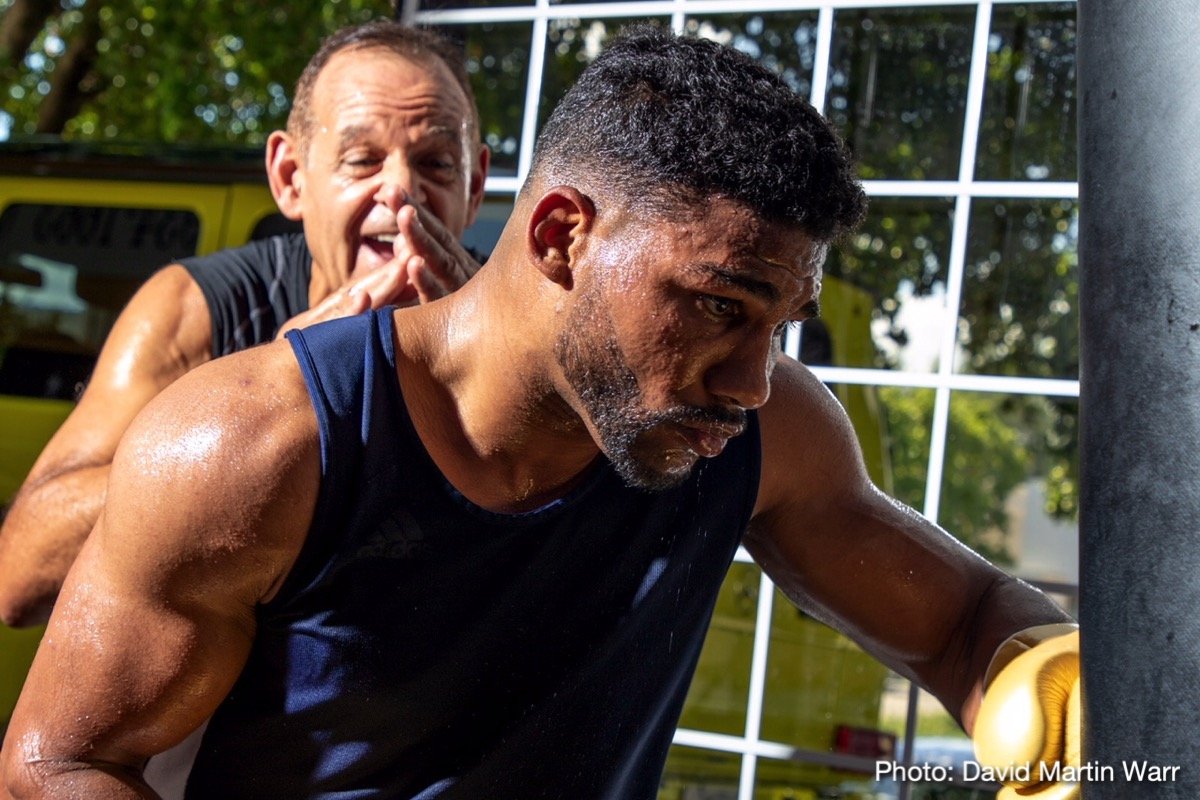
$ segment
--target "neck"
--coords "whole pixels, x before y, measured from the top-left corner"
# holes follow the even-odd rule
[[[332,274],[324,268],[314,259],[311,266],[311,273],[308,290],[309,309],[313,308],[345,282],[345,280],[336,275]]]
[[[396,316],[400,346],[400,376],[412,421],[432,458],[450,482],[468,499],[489,510],[511,512],[532,509],[560,497],[578,482],[600,452],[583,423],[557,389],[557,364],[537,314],[550,303],[504,302],[504,298],[529,297],[530,287],[517,285],[506,271],[489,262],[465,287],[436,305],[407,310]]]

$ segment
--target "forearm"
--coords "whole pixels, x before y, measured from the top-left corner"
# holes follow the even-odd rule
[[[75,469],[27,486],[17,496],[0,531],[0,620],[13,627],[18,627],[44,623],[48,618],[63,581],[103,508],[110,464]]]

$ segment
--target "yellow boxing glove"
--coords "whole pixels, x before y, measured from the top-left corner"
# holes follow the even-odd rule
[[[987,671],[984,697],[976,719],[973,736],[976,756],[981,766],[990,770],[1005,783],[997,799],[1078,800],[1081,792],[1076,778],[1081,764],[1081,713],[1079,635],[1076,625],[1045,625],[1021,631],[1002,644]]]

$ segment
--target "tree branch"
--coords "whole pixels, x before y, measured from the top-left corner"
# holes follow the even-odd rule
[[[82,8],[83,19],[67,49],[55,65],[50,91],[39,105],[36,134],[60,134],[67,122],[79,112],[85,102],[99,92],[96,76],[91,73],[97,57],[97,44],[101,36],[101,28],[97,3],[91,0]]]
[[[0,22],[0,68],[10,68],[18,66],[30,46],[49,18],[57,11],[61,11],[56,0],[15,0]]]

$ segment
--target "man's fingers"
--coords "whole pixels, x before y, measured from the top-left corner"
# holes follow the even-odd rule
[[[433,231],[437,228],[423,224],[421,220],[421,209],[414,203],[410,203],[398,211],[397,220],[400,235],[397,239],[396,256],[403,261],[411,264],[412,259],[418,257],[426,260],[426,267],[442,274],[453,273],[457,268],[453,254]]]
[[[410,201],[408,205],[398,211],[397,220],[400,236],[396,252],[397,257],[419,256],[425,259],[427,269],[436,274],[449,291],[459,288],[481,267],[437,218],[417,203]]]
[[[415,221],[423,234],[444,249],[451,251],[461,249],[461,245],[440,220],[423,206],[410,199],[407,205],[414,209]]]
[[[400,261],[393,261],[369,273],[362,279],[354,284],[354,290],[363,297],[364,307],[358,310],[363,312],[369,308],[381,308],[390,304],[401,302],[403,298],[401,296],[408,283],[408,274]]]
[[[326,318],[336,318],[342,316],[351,316],[367,310],[374,306],[371,292],[364,287],[348,292],[339,300],[333,312]]]
[[[420,303],[424,304],[449,294],[450,290],[434,272],[430,270],[426,259],[419,256],[415,256],[408,261],[408,269],[409,281],[416,289]]]
[[[288,330],[307,327],[325,321],[355,315],[366,311],[402,301],[401,295],[407,283],[407,276],[402,266],[395,261],[352,283],[345,285],[325,298],[315,306],[293,317],[281,326],[276,338],[281,339]]]

